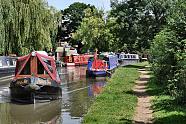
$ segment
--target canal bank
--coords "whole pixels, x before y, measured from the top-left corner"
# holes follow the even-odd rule
[[[140,63],[136,65],[130,65],[125,67],[121,67],[116,70],[111,79],[108,80],[108,84],[107,85],[104,89],[102,93],[98,96],[93,104],[90,108],[88,112],[85,116],[83,120],[83,124],[90,124],[95,123],[100,124],[102,123],[107,124],[111,123],[115,124],[120,123],[132,123],[133,117],[137,103],[137,96],[135,95],[134,94],[132,90],[135,84],[135,81],[139,78],[139,74],[138,69],[145,67],[148,63],[144,62],[145,63]]]

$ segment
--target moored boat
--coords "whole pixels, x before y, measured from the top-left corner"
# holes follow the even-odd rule
[[[17,57],[4,56],[0,56],[0,74],[2,75],[11,74],[9,73],[14,73],[15,71]]]
[[[98,58],[97,53],[98,52],[96,52],[93,58],[90,58],[88,63],[87,70],[87,76],[95,77],[98,76],[106,76],[108,73],[110,76],[111,71],[112,71],[119,65],[118,63],[118,59],[117,55],[113,54],[107,54],[109,53],[103,54],[101,54]]]
[[[66,49],[65,47],[65,53],[64,62],[66,66],[76,66],[87,65],[88,63],[89,58],[94,56],[92,55],[87,53],[83,54],[78,54],[76,49],[72,47],[69,48],[68,46]]]
[[[128,54],[124,53],[120,53],[122,54],[119,54],[119,61],[121,66],[124,66],[134,64],[139,62],[139,55],[137,54],[132,54],[126,53]]]
[[[52,57],[48,56],[46,52],[42,51],[34,51],[28,55],[21,57],[18,58],[16,66],[15,75],[15,76],[13,80],[10,85],[11,97],[12,100],[19,102],[26,102],[28,103],[41,102],[53,100],[61,98],[62,93],[61,91],[60,82],[61,84],[60,79],[58,74],[56,68],[55,60]]]
[[[72,54],[74,55],[66,56],[65,59],[66,66],[76,66],[87,65],[88,63],[89,58],[93,56],[94,55],[84,54]]]

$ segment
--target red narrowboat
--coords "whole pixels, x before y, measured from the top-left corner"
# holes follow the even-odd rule
[[[66,66],[76,66],[87,65],[88,63],[89,58],[92,57],[93,57],[93,55],[85,54],[79,54],[81,55],[77,54],[73,54],[69,56],[65,56],[65,61],[64,59]]]
[[[57,99],[61,98],[62,94],[60,85],[61,83],[56,67],[55,61],[52,57],[48,56],[46,52],[42,51],[34,51],[28,55],[21,57],[19,57],[16,64],[15,75],[14,79],[13,80],[10,85],[11,97],[12,100],[20,102],[26,102],[33,103],[38,101],[39,102],[48,101]]]

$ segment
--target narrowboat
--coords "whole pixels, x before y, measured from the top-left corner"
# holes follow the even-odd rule
[[[55,61],[52,57],[48,56],[46,52],[42,51],[35,51],[25,56],[19,57],[16,64],[15,75],[12,82],[10,84],[11,100],[18,102],[25,102],[29,103],[42,102],[53,100],[61,98],[62,94],[60,85],[61,83],[56,67]]]
[[[87,65],[88,63],[89,58],[94,56],[87,53],[83,54],[78,54],[76,49],[72,47],[67,48],[69,47],[65,48],[65,53],[64,62],[66,66],[76,66]]]
[[[122,54],[119,54],[119,61],[121,66],[124,66],[137,63],[139,62],[139,55],[137,54],[132,54],[126,53],[128,54],[124,53],[120,53]]]
[[[89,58],[93,56],[94,55],[84,54],[73,54],[69,56],[65,56],[65,60],[66,66],[76,66],[87,65],[88,63]]]
[[[110,76],[111,72],[112,71],[119,65],[118,60],[118,59],[117,55],[114,54],[104,53],[98,56],[97,55],[97,51],[94,55],[94,57],[90,58],[88,62],[87,71],[87,76],[92,77],[102,76],[106,76],[108,73]]]
[[[17,57],[4,56],[0,56],[0,74],[2,75],[11,74],[9,73],[14,73],[15,71]]]

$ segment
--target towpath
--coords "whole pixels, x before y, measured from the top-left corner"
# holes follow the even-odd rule
[[[152,124],[153,122],[153,118],[152,113],[150,99],[151,101],[151,96],[149,96],[146,90],[147,90],[147,84],[149,80],[150,76],[149,71],[148,71],[144,68],[145,69],[141,69],[137,70],[140,72],[140,78],[137,80],[135,85],[133,89],[134,92],[137,97],[138,100],[137,105],[133,119],[133,123],[136,124]]]

